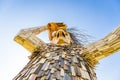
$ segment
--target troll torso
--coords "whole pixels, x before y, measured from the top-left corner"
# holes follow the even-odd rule
[[[50,44],[48,44],[44,46],[44,51],[40,52],[36,52],[31,56],[32,58],[22,71],[20,72],[16,78],[17,79],[19,80],[21,77],[21,79],[36,80],[96,80],[96,76],[94,72],[93,68],[90,67],[89,62],[88,62],[78,53],[82,50],[81,49],[80,47],[76,45],[62,46],[58,46]],[[30,77],[31,76],[33,77]]]

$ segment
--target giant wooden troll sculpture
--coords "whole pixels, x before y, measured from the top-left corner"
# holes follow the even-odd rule
[[[112,32],[101,40],[95,42],[88,45],[82,45],[77,42],[80,42],[75,39],[75,34],[73,37],[72,33],[67,31],[67,28],[65,24],[61,23],[57,23],[51,22],[52,23],[48,23],[48,25],[42,27],[38,27],[26,29],[21,30],[19,34],[16,36],[14,40],[20,44],[32,53],[30,57],[29,56],[30,60],[28,63],[23,69],[13,80],[95,80],[97,79],[94,70],[95,65],[97,64],[99,60],[108,56],[115,52],[120,50],[120,27],[119,27]],[[37,37],[35,36],[46,30],[48,30],[49,34],[50,43],[45,43],[40,39]]]

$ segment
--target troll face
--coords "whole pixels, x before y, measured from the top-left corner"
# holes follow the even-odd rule
[[[52,37],[51,43],[58,45],[64,46],[65,45],[69,45],[73,42],[71,38],[69,33],[62,29],[60,29],[58,30],[53,32],[52,35],[53,39]]]

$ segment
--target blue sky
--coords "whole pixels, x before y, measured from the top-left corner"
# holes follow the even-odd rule
[[[1,43],[0,52],[1,56],[0,57],[0,79],[5,80],[10,80],[27,64],[28,60],[27,56],[31,54],[18,44],[13,41],[14,36],[18,33],[20,29],[22,29],[41,25],[45,25],[49,22],[64,22],[69,27],[77,27],[78,29],[85,30],[86,33],[93,36],[93,40],[95,41],[101,39],[119,25],[120,25],[120,0],[0,0],[0,45]],[[96,71],[98,79],[99,80],[120,80],[120,52],[117,53],[112,55],[106,58],[102,59],[98,65],[97,64]],[[47,34],[44,33],[40,38],[47,42],[49,42],[47,37],[46,39]]]

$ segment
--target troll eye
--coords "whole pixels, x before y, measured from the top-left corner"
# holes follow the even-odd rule
[[[68,33],[64,34],[67,36],[68,36]]]

